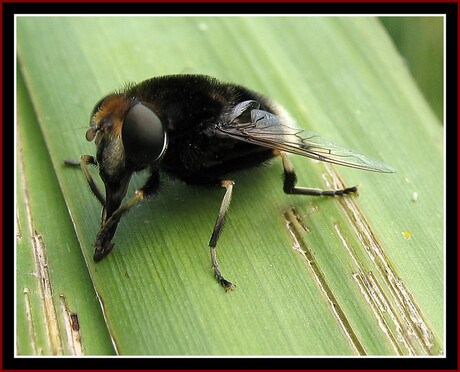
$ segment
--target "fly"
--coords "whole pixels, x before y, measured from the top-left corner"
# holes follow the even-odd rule
[[[149,79],[102,98],[95,106],[91,114],[90,127],[86,133],[86,139],[96,143],[96,157],[84,154],[79,163],[66,160],[66,164],[80,164],[93,193],[102,205],[101,227],[93,244],[95,248],[94,261],[100,261],[110,253],[114,246],[112,242],[120,219],[138,201],[155,196],[159,193],[161,174],[167,174],[190,184],[224,187],[225,192],[209,244],[213,269],[218,280],[228,292],[236,287],[224,278],[219,269],[216,254],[216,247],[230,202],[234,183],[230,177],[232,172],[257,166],[277,156],[281,157],[284,169],[284,193],[319,196],[336,196],[357,192],[357,186],[338,190],[322,190],[296,186],[296,177],[294,168],[288,157],[288,153],[299,155],[322,161],[375,172],[391,173],[396,171],[379,161],[334,143],[323,137],[311,132],[295,128],[286,112],[267,97],[238,85],[223,83],[211,77],[200,75],[172,75]],[[146,169],[149,173],[147,181],[130,199],[123,203],[131,177],[135,173]],[[89,171],[87,164],[98,165],[100,176],[105,186],[105,194],[98,188]]]

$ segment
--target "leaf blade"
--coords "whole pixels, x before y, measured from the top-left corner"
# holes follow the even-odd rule
[[[442,271],[441,219],[437,219],[430,233],[422,230],[430,209],[439,210],[443,193],[430,201],[423,197],[414,205],[406,178],[416,185],[419,195],[424,196],[431,189],[443,189],[438,176],[427,184],[422,182],[428,169],[438,175],[442,159],[441,132],[434,126],[435,119],[399,60],[386,35],[374,19],[229,17],[215,18],[81,18],[75,19],[22,20],[18,23],[19,51],[41,120],[41,125],[98,294],[103,304],[108,326],[121,354],[268,355],[350,355],[354,350],[304,258],[291,248],[292,241],[283,215],[294,204],[312,230],[305,238],[367,353],[376,355],[396,353],[394,347],[381,330],[357,283],[353,281],[353,260],[343,253],[343,245],[335,226],[350,225],[336,200],[301,200],[281,194],[281,165],[275,162],[268,168],[254,170],[250,176],[238,176],[228,222],[218,248],[219,260],[226,276],[237,283],[238,289],[229,295],[223,294],[212,276],[206,244],[222,197],[222,190],[203,191],[172,180],[159,198],[136,208],[121,222],[116,238],[118,248],[98,266],[91,262],[92,244],[99,222],[99,207],[89,194],[82,175],[57,166],[61,159],[95,151],[87,143],[74,141],[78,124],[66,123],[67,132],[53,130],[60,118],[67,117],[85,123],[88,110],[105,92],[115,87],[113,80],[136,80],[186,69],[188,64],[201,66],[202,71],[226,80],[241,81],[253,89],[268,93],[287,108],[299,124],[358,151],[377,157],[398,169],[397,176],[377,176],[342,168],[338,171],[349,182],[362,184],[359,205],[388,252],[397,271],[402,274],[442,340],[442,312],[433,303],[432,293],[442,293],[443,282]],[[324,166],[293,157],[300,185],[325,185]],[[68,69],[73,72],[53,81],[42,72],[49,68],[37,57],[44,50],[61,76]],[[434,254],[424,250],[422,256],[413,248],[406,259],[407,248],[426,239],[434,246]],[[192,53],[184,54],[173,33],[164,32],[172,22]],[[129,42],[128,28],[138,35],[160,34],[161,40],[146,39],[134,44]],[[287,30],[296,48],[289,48],[277,34],[278,30]],[[349,244],[358,247],[362,244],[350,226],[346,234]],[[54,41],[61,46],[53,52],[46,48],[49,38],[59,29]],[[135,178],[128,193],[143,185],[141,176]],[[424,285],[424,273],[428,270],[436,280]],[[54,92],[73,92],[79,87],[77,95],[57,97]],[[407,275],[413,259],[424,263]],[[411,232],[413,240],[403,240],[400,229]],[[431,150],[431,157],[420,153],[420,144]],[[404,126],[405,121],[415,123],[416,131]],[[157,59],[156,50],[164,51],[164,60]],[[77,46],[72,52],[63,40]],[[434,256],[437,264],[433,267],[427,264]],[[139,338],[128,338],[135,328]],[[396,142],[397,153],[389,151]],[[364,35],[364,42],[355,35]],[[226,48],[219,47],[224,39]]]

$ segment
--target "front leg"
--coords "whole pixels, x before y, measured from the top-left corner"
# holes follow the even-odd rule
[[[116,231],[119,220],[107,227],[107,222],[111,217],[119,208],[124,197],[125,197],[131,177],[131,173],[125,173],[118,181],[114,182],[107,181],[101,176],[104,182],[106,190],[106,201],[103,207],[101,219],[101,228],[93,245],[96,249],[93,257],[94,261],[99,261],[109,254],[113,250],[114,245],[111,241]],[[103,231],[104,229],[104,233],[100,233]]]
[[[130,199],[118,208],[105,222],[97,235],[95,243],[93,245],[95,248],[94,261],[100,261],[112,251],[114,245],[111,241],[115,233],[122,216],[138,201],[144,199],[144,194],[142,190],[138,190],[135,192],[135,196]]]
[[[95,248],[94,261],[100,261],[110,253],[114,247],[114,243],[111,242],[116,231],[118,224],[123,216],[134,204],[143,199],[153,195],[159,190],[159,173],[156,169],[151,175],[144,186],[140,189],[136,191],[133,197],[120,206],[122,200],[126,193],[126,189],[122,192],[114,192],[111,188],[107,188],[107,208],[104,209],[103,216],[103,223],[99,232],[93,245]],[[127,182],[129,183],[129,178]]]
[[[106,203],[105,197],[96,184],[91,175],[87,166],[88,162],[90,164],[97,165],[97,161],[95,160],[93,156],[87,155],[81,155],[81,162],[65,159],[63,164],[71,166],[80,166],[86,178],[91,190],[104,207]]]

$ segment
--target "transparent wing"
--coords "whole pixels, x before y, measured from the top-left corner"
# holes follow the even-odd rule
[[[217,128],[221,135],[262,146],[308,157],[317,160],[346,166],[371,171],[390,173],[397,171],[391,167],[377,160],[335,143],[313,132],[290,127],[284,124],[281,118],[273,114],[259,109],[259,104],[255,101],[245,101],[235,106],[229,115],[227,122],[221,123]]]

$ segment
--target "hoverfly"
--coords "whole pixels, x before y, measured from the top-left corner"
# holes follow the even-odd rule
[[[159,191],[160,175],[164,173],[191,184],[223,187],[226,189],[209,244],[213,269],[218,280],[228,292],[235,286],[225,279],[219,270],[216,254],[216,246],[230,202],[234,183],[229,177],[232,172],[257,166],[276,156],[280,156],[284,167],[284,193],[291,194],[326,196],[342,195],[357,192],[357,186],[338,190],[325,190],[297,187],[295,171],[286,153],[297,154],[317,160],[365,170],[388,173],[395,172],[392,168],[376,160],[334,143],[312,132],[295,128],[285,111],[265,96],[238,85],[223,83],[211,77],[200,75],[172,75],[149,79],[104,97],[95,106],[91,114],[90,127],[86,133],[86,140],[95,142],[97,148],[96,157],[83,155],[80,162],[64,161],[68,164],[80,164],[92,191],[102,205],[101,227],[96,237],[94,260],[99,261],[109,254],[115,245],[112,241],[120,219],[136,202],[156,195]],[[132,174],[147,169],[150,174],[144,186],[135,192],[134,196],[123,203]],[[98,165],[100,176],[105,186],[105,194],[97,187],[86,164]]]

